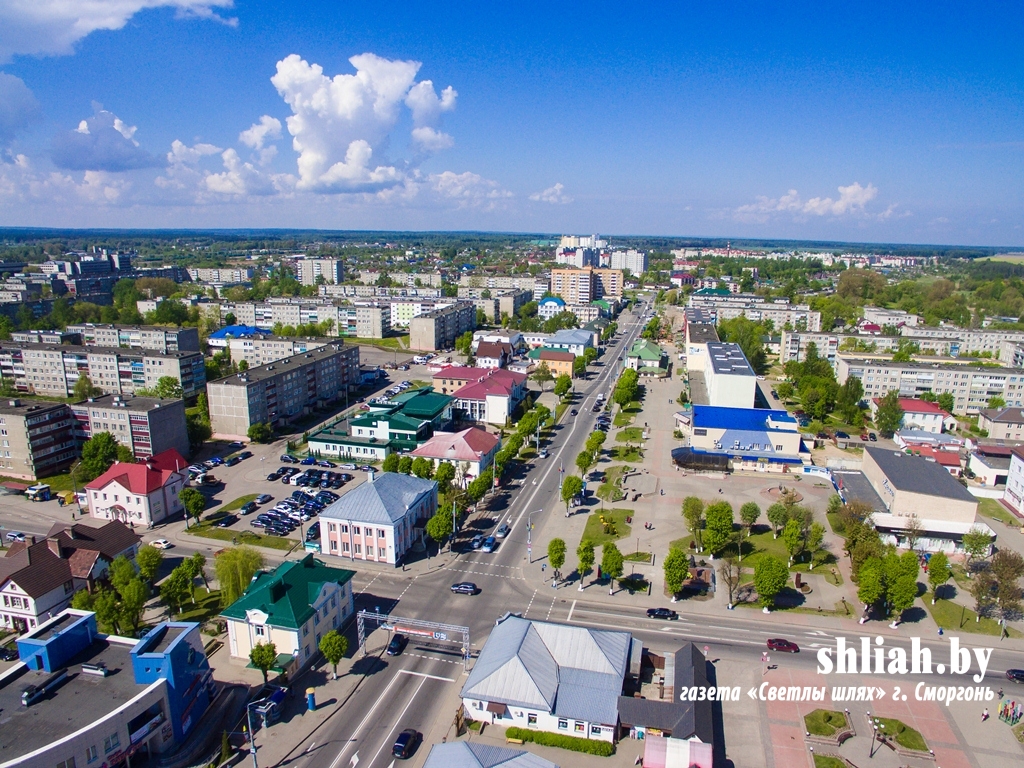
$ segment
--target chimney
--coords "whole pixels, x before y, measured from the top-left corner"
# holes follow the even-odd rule
[[[46,541],[49,550],[59,558],[62,557],[62,548],[59,539],[55,538],[48,538]]]
[[[370,469],[367,473],[367,482],[369,483],[373,483],[375,478],[375,473],[373,469]]]

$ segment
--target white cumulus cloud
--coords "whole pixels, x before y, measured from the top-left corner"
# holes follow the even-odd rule
[[[437,131],[435,124],[441,113],[454,107],[456,92],[447,87],[438,98],[430,81],[415,81],[421,62],[389,60],[366,52],[349,59],[356,72],[328,77],[319,64],[310,64],[294,53],[277,63],[277,72],[270,80],[293,112],[286,121],[293,148],[298,154],[298,189],[326,193],[351,192],[373,192],[403,183],[409,174],[412,161],[391,161],[387,157],[390,136],[402,114],[403,105],[411,111],[415,127],[414,140],[421,150],[435,151],[451,145],[451,138]]]
[[[503,202],[514,196],[511,192],[502,188],[497,182],[486,179],[479,175],[468,171],[460,174],[450,171],[428,176],[427,181],[432,191],[441,197],[455,201],[458,207],[483,207],[487,209],[494,209],[502,206]]]
[[[14,138],[17,133],[29,125],[38,115],[40,110],[38,102],[30,90],[20,78],[0,71],[0,151],[6,148]]]
[[[118,117],[94,103],[94,116],[81,121],[76,129],[62,132],[54,136],[51,145],[51,158],[58,167],[69,170],[85,170],[115,172],[162,166],[162,160],[141,148],[134,137],[138,127],[128,125]]]
[[[237,19],[220,17],[215,10],[233,7],[233,0],[3,0],[0,4],[0,62],[8,61],[15,55],[61,55],[73,53],[75,43],[97,30],[120,30],[135,14],[147,9],[167,7],[176,9],[180,18],[192,17],[215,20],[232,25],[237,25]]]
[[[781,214],[788,214],[796,218],[806,218],[810,216],[830,216],[835,217],[864,214],[866,205],[877,197],[878,190],[870,183],[863,187],[858,181],[846,186],[838,186],[839,197],[815,197],[804,201],[794,188],[778,198],[758,197],[756,202],[738,207],[732,212],[737,220],[762,223]]]
[[[540,202],[544,202],[552,204],[568,204],[574,200],[571,196],[564,194],[564,186],[560,182],[540,192],[533,193],[529,197],[530,201]]]
[[[258,123],[253,124],[250,128],[240,133],[239,142],[255,150],[262,150],[267,142],[280,139],[282,126],[278,119],[268,115],[263,115]]]

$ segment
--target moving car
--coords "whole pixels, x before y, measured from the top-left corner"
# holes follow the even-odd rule
[[[470,543],[471,549],[476,550],[480,549],[483,543],[485,537],[481,534],[474,536]]]
[[[767,647],[771,650],[782,652],[795,653],[799,653],[799,648],[797,644],[787,640],[778,638],[767,639]]]
[[[463,594],[474,595],[479,591],[477,585],[471,582],[460,582],[452,585],[451,587],[451,591],[456,594]]]
[[[494,552],[497,547],[497,539],[493,536],[487,536],[484,540],[481,546],[481,551],[486,553],[490,553]]]
[[[578,414],[578,410],[574,408],[570,412],[572,416],[577,416]]]
[[[503,523],[495,530],[495,536],[500,539],[507,537],[511,531],[511,528],[508,523]]]
[[[666,608],[660,607],[662,608],[651,608],[646,611],[648,618],[662,619],[667,620],[678,620],[678,614],[676,611]]]
[[[398,736],[392,750],[392,755],[397,758],[402,759],[407,759],[414,753],[416,748],[422,739],[422,735],[414,729],[404,729]]]
[[[150,542],[150,545],[157,549],[164,550],[171,548],[173,546],[170,541],[164,538],[160,538]]]
[[[549,454],[547,450],[548,449],[542,449],[539,454],[539,458],[544,459],[548,458]]]
[[[873,442],[877,442],[877,437],[876,433],[872,432],[871,431],[868,435],[870,441]]]
[[[400,633],[395,633],[392,639],[389,643],[386,650],[387,655],[392,656],[399,656],[405,648],[408,642],[408,638],[404,635]]]
[[[1024,683],[1024,669],[1008,669],[1006,672],[1007,679],[1015,682],[1019,682]]]
[[[27,539],[24,533],[16,531],[9,531],[6,536],[6,540],[14,542],[23,542]]]

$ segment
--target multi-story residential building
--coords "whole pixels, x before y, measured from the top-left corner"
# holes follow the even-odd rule
[[[648,255],[646,251],[640,251],[633,249],[623,251],[618,250],[610,252],[610,267],[613,269],[624,270],[628,270],[634,275],[640,275],[647,271],[648,267]]]
[[[127,446],[139,460],[173,449],[182,455],[188,455],[190,450],[186,422],[184,401],[180,399],[164,399],[115,395],[104,395],[71,405],[70,409],[77,423],[77,437],[81,442],[100,432],[109,432],[121,444]]]
[[[412,298],[400,297],[390,300],[390,320],[392,328],[400,328],[409,327],[412,319],[426,313],[451,307],[456,301],[449,298]]]
[[[948,352],[942,353],[953,356],[988,353],[993,357],[998,357],[1009,363],[1007,358],[1000,357],[1006,342],[1015,344],[1024,343],[1024,331],[981,329],[966,329],[955,327],[904,326],[900,328],[901,336],[919,344],[924,352],[928,342],[948,342]]]
[[[185,510],[178,496],[188,481],[187,462],[177,450],[170,449],[138,463],[115,462],[107,471],[87,484],[85,489],[91,516],[99,519],[118,520],[126,524],[151,526]]]
[[[347,284],[326,284],[320,285],[318,290],[321,297],[339,298],[374,298],[384,300],[394,297],[429,298],[437,299],[443,296],[442,288],[426,287],[385,287],[373,285]]]
[[[333,335],[342,336],[355,336],[367,338],[382,338],[390,332],[392,323],[389,302],[370,302],[363,304],[341,304],[329,299],[272,299],[266,302],[221,303],[219,307],[221,320],[226,321],[228,315],[234,316],[235,323],[269,329],[276,325],[292,326],[318,324],[330,321]]]
[[[141,389],[154,388],[160,378],[168,376],[179,380],[185,398],[193,397],[205,387],[205,363],[200,352],[159,352],[136,349],[75,346],[57,346],[46,344],[24,344],[2,343],[0,347],[0,378],[9,379],[20,392],[56,397],[70,397],[80,375],[85,374],[103,393],[130,395]]]
[[[476,359],[476,367],[481,368],[505,368],[513,356],[513,351],[511,345],[500,342],[480,342],[475,353]]]
[[[80,334],[84,346],[116,347],[151,350],[164,353],[168,352],[189,351],[200,352],[199,330],[193,327],[133,326],[90,324],[77,324],[67,326],[67,333]]]
[[[724,289],[703,289],[690,294],[688,307],[714,311],[718,320],[726,320],[744,316],[756,322],[771,320],[776,329],[781,329],[788,325],[795,329],[816,332],[821,331],[821,312],[811,310],[810,305],[793,305],[783,298],[768,302],[759,296],[748,294],[734,294]]]
[[[0,400],[0,475],[32,480],[56,474],[70,465],[78,456],[78,442],[75,432],[75,421],[68,406],[62,403],[24,399]]]
[[[336,259],[311,259],[307,258],[297,261],[297,266],[299,281],[304,285],[314,285],[320,282],[328,284],[336,284],[344,281],[344,274],[343,261]]]
[[[437,511],[437,482],[408,475],[389,472],[377,474],[371,471],[367,481],[347,493],[322,511],[320,517],[322,553],[336,557],[379,562],[395,565],[399,564],[418,539],[417,529]]]
[[[393,272],[388,273],[392,286],[401,286],[409,288],[419,288],[423,287],[436,288],[441,288],[443,284],[443,277],[441,273],[416,273]],[[376,286],[382,275],[379,271],[364,270],[359,273],[358,280],[363,285]]]
[[[1024,440],[1024,409],[1017,407],[1002,407],[1004,408],[984,409],[979,410],[978,428],[987,431],[990,439],[997,439],[1019,441]]]
[[[865,306],[863,309],[863,317],[865,321],[882,326],[890,325],[897,327],[903,327],[905,326],[916,327],[920,320],[919,316],[902,310],[894,309],[888,309],[871,306]]]
[[[593,248],[588,248],[581,247],[577,248],[571,248],[559,249],[556,253],[556,263],[560,265],[564,265],[578,269],[589,267],[596,267],[600,266],[600,251]]]
[[[197,282],[217,284],[237,284],[249,282],[253,279],[254,269],[250,267],[243,268],[188,268],[187,271],[190,278]]]
[[[817,355],[833,364],[840,345],[840,337],[836,334],[789,331],[783,330],[781,336],[780,359],[781,364],[791,361],[804,362],[809,344],[814,344]]]
[[[338,335],[345,336],[379,339],[389,335],[391,331],[391,308],[389,303],[371,305],[341,306],[337,308],[338,318],[336,328]]]
[[[603,313],[598,301],[584,305],[567,305],[565,309],[576,317],[580,325],[585,325],[594,321],[601,317]]]
[[[560,297],[569,305],[585,305],[605,296],[621,297],[624,285],[623,274],[621,270],[588,267],[584,269],[552,269],[551,274],[551,293]]]
[[[274,427],[286,425],[299,417],[334,404],[360,384],[359,347],[335,341],[306,352],[208,383],[207,388],[212,428],[215,437],[246,440],[249,427],[257,423],[267,423]]]
[[[840,354],[836,358],[837,381],[842,385],[851,375],[861,379],[866,398],[880,397],[895,389],[901,397],[919,398],[925,391],[936,394],[951,393],[954,397],[954,413],[973,414],[987,408],[989,400],[994,397],[1001,397],[1007,406],[1018,407],[1024,406],[1024,369],[989,367],[916,361],[902,363],[879,359],[868,359]]]
[[[460,301],[445,308],[422,314],[413,318],[409,325],[410,331],[409,345],[411,349],[423,351],[435,351],[454,348],[455,340],[465,332],[474,330],[476,325],[476,309],[472,303]]]
[[[516,289],[532,291],[534,300],[540,300],[549,289],[549,281],[544,278],[529,276],[503,276],[495,275],[463,274],[458,285],[473,288],[503,289],[501,290]]]
[[[495,322],[505,315],[511,317],[515,316],[522,307],[534,298],[532,292],[520,289],[496,290],[460,286],[458,290],[459,298],[474,302],[475,307],[482,310],[488,321]],[[487,296],[482,295],[486,292]]]
[[[245,361],[250,369],[307,352],[331,343],[334,339],[324,337],[314,338],[302,338],[280,337],[263,334],[257,334],[227,339],[227,347],[230,351],[231,359],[236,364]]]
[[[82,345],[83,341],[81,334],[67,331],[51,330],[28,330],[12,332],[11,339],[14,343],[25,344],[48,344],[59,345],[63,344]]]

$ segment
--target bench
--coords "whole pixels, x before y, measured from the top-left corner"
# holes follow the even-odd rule
[[[512,744],[523,745],[524,743],[523,739],[511,738],[507,737],[505,741],[508,744]]]

